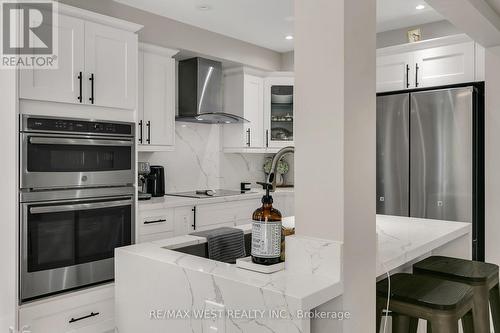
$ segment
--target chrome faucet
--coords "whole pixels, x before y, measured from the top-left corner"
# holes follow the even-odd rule
[[[275,177],[277,165],[283,156],[287,154],[294,153],[295,149],[291,146],[288,146],[283,148],[276,153],[273,158],[270,171],[266,181],[267,185],[271,185],[270,190],[270,191],[274,192],[276,188],[276,177]]]

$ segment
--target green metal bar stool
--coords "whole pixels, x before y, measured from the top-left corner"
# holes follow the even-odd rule
[[[474,333],[473,302],[473,292],[471,287],[465,284],[444,280],[422,275],[416,275],[400,273],[391,276],[389,311],[393,312],[393,333],[417,333],[418,319],[426,319],[433,333],[459,333],[458,323],[461,318],[464,333]],[[377,333],[380,332],[381,320],[386,305],[389,286],[388,278],[377,283]]]
[[[499,267],[493,264],[461,259],[439,256],[432,256],[413,265],[414,274],[425,275],[467,284],[473,288],[475,328],[475,333],[490,333],[490,325],[489,306],[490,304],[495,333],[500,333],[500,302],[499,279]]]

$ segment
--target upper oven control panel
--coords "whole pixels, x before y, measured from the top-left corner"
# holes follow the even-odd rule
[[[48,118],[33,116],[24,116],[22,126],[24,131],[31,131],[38,132],[36,131],[49,132],[61,132],[79,134],[112,135],[133,136],[134,124],[124,123],[117,123],[94,121],[72,119],[52,118]]]

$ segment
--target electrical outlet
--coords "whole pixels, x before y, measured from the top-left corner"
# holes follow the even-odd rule
[[[209,314],[204,320],[204,332],[211,333],[225,333],[225,305],[217,303],[212,301],[206,300],[205,303],[205,311]]]

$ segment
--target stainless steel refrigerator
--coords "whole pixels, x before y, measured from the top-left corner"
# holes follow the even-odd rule
[[[446,88],[379,94],[377,100],[377,213],[382,214],[465,222],[473,223],[473,257],[478,260],[484,260],[484,133],[484,96],[482,83],[466,86],[458,86]]]

